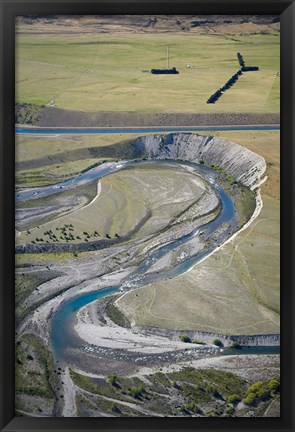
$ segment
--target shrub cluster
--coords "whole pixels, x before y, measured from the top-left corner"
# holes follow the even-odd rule
[[[181,341],[187,343],[191,343],[191,340],[189,336],[185,334],[181,334],[179,337]]]
[[[261,401],[266,401],[271,398],[277,393],[279,393],[280,389],[280,384],[278,380],[273,380],[266,382],[257,382],[248,387],[245,398],[244,397],[243,402],[247,405],[257,405]]]
[[[241,401],[241,397],[240,396],[236,394],[231,394],[233,395],[229,395],[227,399],[229,403],[236,405],[237,404]]]

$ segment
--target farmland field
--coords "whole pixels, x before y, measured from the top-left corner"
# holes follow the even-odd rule
[[[127,112],[182,113],[205,112],[209,113],[238,112],[271,113],[279,111],[279,33],[271,30],[269,34],[254,33],[231,36],[204,34],[168,34],[150,34],[114,35],[106,34],[71,36],[57,34],[32,36],[28,34],[17,35],[16,69],[17,101],[43,105],[50,104],[57,107],[73,110],[99,112]],[[244,73],[237,83],[223,95],[216,104],[206,104],[208,97],[221,87],[240,67],[237,58],[237,52],[241,52],[247,65],[259,66],[259,71]],[[180,71],[179,75],[153,75],[148,72],[151,68],[162,68],[166,66],[166,48],[168,44],[170,48],[170,64]]]

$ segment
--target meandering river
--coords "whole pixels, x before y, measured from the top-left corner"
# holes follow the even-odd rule
[[[25,190],[17,193],[16,201],[24,201],[47,196],[61,191],[70,189],[118,171],[126,167],[135,167],[139,164],[177,164],[190,169],[211,184],[221,203],[221,209],[216,218],[200,227],[192,228],[191,232],[158,248],[147,255],[136,269],[128,276],[122,279],[119,284],[106,288],[77,295],[63,302],[52,317],[51,332],[51,342],[55,357],[61,361],[65,359],[68,348],[78,348],[86,350],[98,351],[103,350],[103,355],[118,359],[122,358],[132,360],[135,354],[98,347],[90,347],[86,345],[74,334],[73,329],[77,311],[93,301],[118,292],[123,289],[143,286],[153,282],[178,276],[184,273],[206,257],[217,247],[230,237],[230,233],[235,229],[237,222],[233,200],[231,196],[222,188],[218,181],[218,174],[212,169],[203,165],[186,162],[157,160],[159,161],[123,161],[115,163],[106,163],[92,168],[69,180],[53,185]],[[162,355],[148,355],[136,357],[139,364],[146,364],[151,361],[155,362],[160,361],[184,360],[195,356],[222,355],[237,353],[274,353],[279,352],[279,347],[254,347],[240,350],[226,349],[222,351],[203,348],[199,350],[179,351]],[[202,238],[208,245],[199,252],[185,257],[181,262],[170,269],[154,272],[147,271],[166,254],[180,246],[195,239],[201,230]],[[224,226],[229,227],[220,230]],[[213,232],[215,235],[212,241]]]

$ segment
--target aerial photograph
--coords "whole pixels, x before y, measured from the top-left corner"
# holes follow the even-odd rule
[[[15,416],[24,417],[280,417],[280,19],[274,15],[32,15],[15,17],[15,95]]]

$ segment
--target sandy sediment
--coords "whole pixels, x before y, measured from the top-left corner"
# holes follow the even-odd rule
[[[64,400],[64,403],[62,415],[64,417],[76,417],[77,413],[76,402],[76,388],[70,376],[69,367],[65,367],[65,372],[63,378]]]
[[[77,322],[74,328],[80,338],[89,344],[104,347],[115,349],[123,349],[132,352],[137,352],[150,354],[161,353],[178,350],[187,349],[187,343],[170,339],[166,337],[154,335],[144,335],[138,332],[118,326],[112,323],[112,325],[98,325],[92,321],[94,321],[92,314],[89,310],[88,306],[84,306],[77,314]],[[190,344],[190,349],[199,349],[204,347],[202,345],[194,344]]]

